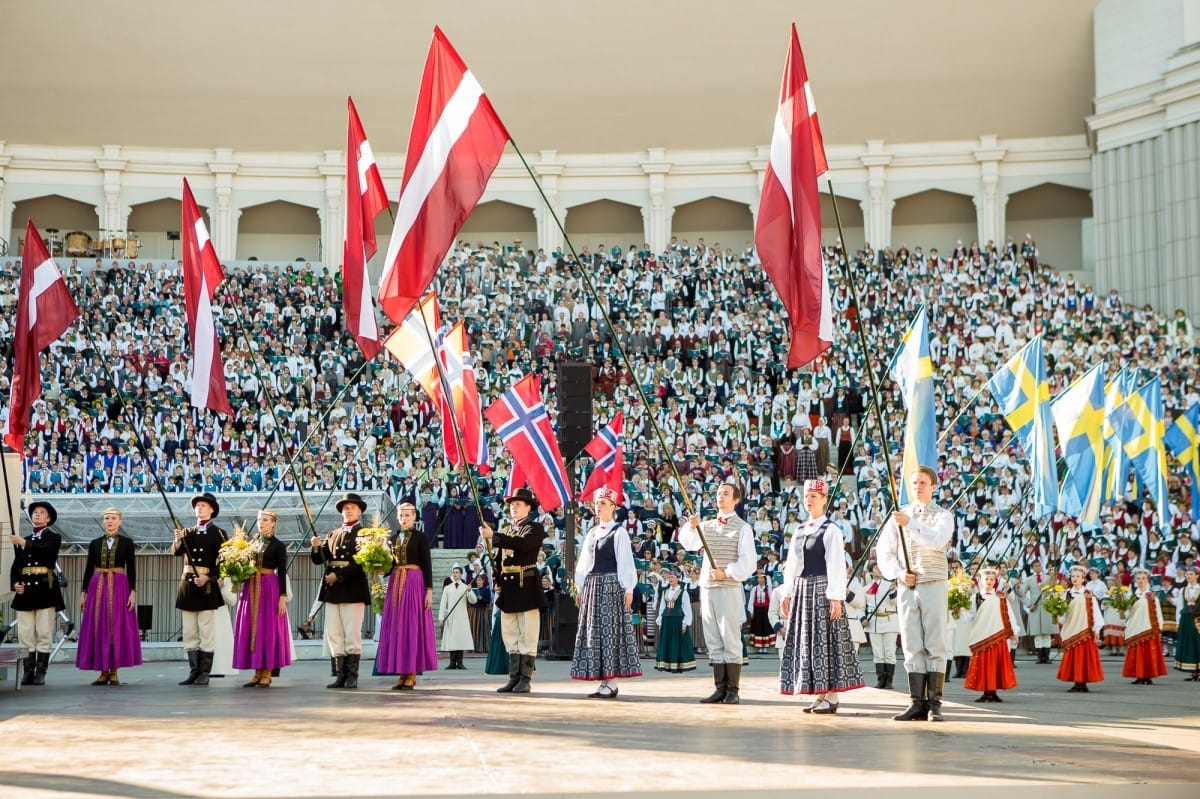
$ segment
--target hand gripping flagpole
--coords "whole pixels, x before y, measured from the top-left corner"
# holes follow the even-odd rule
[[[584,268],[559,216],[544,191],[537,177],[519,148],[510,136],[510,143],[533,182],[546,207],[563,237],[565,245],[573,256],[577,270],[588,293],[592,298],[612,336],[614,346],[630,376],[634,373],[627,351],[620,341],[617,328],[613,325],[605,304],[598,294],[588,272]],[[666,460],[676,480],[689,516],[697,515],[696,509],[675,463],[658,422],[639,381],[635,379],[632,383],[638,397],[645,409],[648,420]],[[704,533],[697,526],[702,548],[714,568],[716,563]]]

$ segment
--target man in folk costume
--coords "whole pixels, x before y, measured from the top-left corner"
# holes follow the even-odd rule
[[[541,551],[546,532],[542,524],[535,519],[534,513],[538,505],[536,497],[526,488],[521,488],[505,499],[511,522],[496,532],[486,525],[481,526],[480,535],[496,546],[498,563],[497,585],[499,589],[497,605],[501,612],[501,631],[509,656],[509,681],[496,691],[503,693],[529,693],[536,658],[541,609],[547,605],[537,567],[537,554]]]
[[[221,544],[228,540],[225,531],[211,522],[219,515],[219,502],[210,492],[193,497],[191,502],[196,518],[196,526],[176,530],[173,553],[185,559],[177,595],[176,608],[182,610],[183,630],[183,647],[188,656],[189,674],[179,685],[208,685],[216,646],[215,611],[225,604],[220,590],[218,557]]]
[[[363,526],[359,520],[368,507],[359,494],[347,493],[334,505],[344,520],[342,526],[331,531],[324,540],[314,534],[310,541],[311,548],[310,559],[314,564],[323,566],[324,573],[317,598],[326,604],[325,623],[325,637],[334,661],[335,679],[327,688],[357,689],[362,647],[362,626],[366,605],[371,601],[369,584],[363,567],[354,560],[357,548],[357,533]]]
[[[1060,634],[1062,642],[1063,656],[1057,674],[1057,680],[1074,683],[1068,692],[1089,692],[1087,683],[1103,681],[1104,677],[1098,646],[1098,641],[1104,622],[1099,600],[1086,585],[1088,574],[1086,568],[1076,565],[1070,569],[1071,588],[1066,592],[1069,602],[1067,612],[1060,620]]]
[[[905,666],[909,682],[911,705],[906,711],[893,718],[899,721],[927,720],[942,721],[941,706],[946,665],[950,654],[948,643],[948,565],[946,550],[954,531],[953,513],[931,502],[937,474],[929,466],[919,465],[909,474],[909,485],[916,500],[893,512],[880,534],[876,550],[877,561],[884,577],[897,582],[897,604]]]
[[[81,622],[75,667],[85,670],[100,669],[100,674],[91,685],[120,685],[118,668],[139,665],[142,661],[140,634],[136,612],[136,546],[132,539],[119,533],[122,516],[121,510],[111,507],[102,512],[103,535],[90,542],[82,582],[83,588],[80,598]]]
[[[469,604],[474,604],[475,596],[464,579],[462,568],[456,563],[452,570],[451,582],[444,587],[441,596],[439,612],[439,621],[442,625],[442,650],[448,652],[450,656],[449,670],[460,670],[466,668],[463,662],[464,651],[473,646],[472,628],[467,610]]]
[[[1019,596],[1026,609],[1026,633],[1032,637],[1038,664],[1050,664],[1052,637],[1057,631],[1053,618],[1042,606],[1043,590],[1046,586],[1054,587],[1055,582],[1043,573],[1042,563],[1038,558],[1032,561],[1032,573],[1020,581]]]
[[[1126,654],[1122,676],[1134,678],[1133,685],[1151,685],[1153,678],[1167,675],[1168,671],[1163,654],[1162,641],[1163,618],[1161,605],[1157,592],[1150,587],[1150,572],[1144,568],[1137,568],[1133,570],[1134,588],[1134,601],[1127,614],[1126,627]]]
[[[34,502],[27,507],[33,530],[28,537],[22,537],[15,530],[9,538],[14,547],[14,556],[10,572],[10,587],[15,595],[11,604],[16,613],[19,645],[29,653],[25,659],[22,685],[44,685],[52,646],[58,611],[65,608],[61,587],[58,583],[55,570],[62,540],[60,535],[49,528],[58,520],[56,510],[49,502]]]
[[[897,584],[893,581],[883,579],[879,566],[875,564],[871,570],[872,581],[865,591],[866,632],[871,646],[877,679],[876,689],[892,689],[896,662],[896,647],[900,629],[896,601],[898,593]]]
[[[707,704],[738,704],[743,654],[741,630],[744,596],[741,583],[754,574],[757,564],[753,528],[736,514],[736,505],[742,495],[740,487],[732,483],[723,483],[718,487],[716,501],[718,512],[716,519],[701,522],[699,515],[692,515],[679,530],[679,542],[689,551],[705,550],[700,578],[701,590],[701,612],[705,642],[713,672],[715,691],[699,702]]]
[[[615,519],[617,494],[612,488],[600,487],[592,494],[596,521],[588,530],[580,547],[574,578],[578,591],[579,619],[570,672],[571,679],[601,682],[589,698],[614,699],[618,694],[617,679],[636,677],[642,674],[632,619],[632,609],[637,578],[630,538]]]
[[[1015,605],[999,586],[999,570],[990,567],[980,570],[978,604],[969,628],[969,645],[972,653],[964,685],[965,689],[983,692],[977,702],[1002,702],[996,691],[1016,688],[1017,682],[1008,645],[1020,637],[1021,629]]]

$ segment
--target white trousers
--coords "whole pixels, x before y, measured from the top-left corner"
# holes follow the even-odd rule
[[[874,664],[896,664],[896,646],[898,633],[892,632],[876,633],[872,632],[868,634],[873,656]]]
[[[362,627],[366,606],[362,603],[327,603],[325,614],[325,638],[332,656],[339,657],[351,654],[362,654]]]
[[[701,592],[701,611],[705,644],[707,648],[709,662],[713,664],[741,664],[743,660],[741,625],[743,605],[743,592],[739,585],[730,587],[704,588]]]
[[[1035,649],[1050,648],[1052,643],[1052,635],[1034,635],[1033,640]]]
[[[183,623],[182,643],[185,651],[198,650],[208,652],[215,652],[215,609],[196,612],[190,611],[182,611]]]
[[[56,623],[56,610],[52,607],[34,610],[22,611],[16,611],[19,645],[31,653],[37,652],[48,653],[52,652],[53,634]]]
[[[503,640],[510,654],[532,655],[536,656],[540,623],[540,612],[538,609],[515,613],[501,612],[501,628]]]
[[[912,589],[900,583],[897,595],[897,603],[905,668],[908,673],[933,673],[944,672],[947,660],[950,656],[947,631],[948,623],[948,580],[939,580],[933,582],[919,583]]]

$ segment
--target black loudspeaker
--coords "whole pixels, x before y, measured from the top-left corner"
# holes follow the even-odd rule
[[[166,231],[167,241],[181,241],[181,235],[180,231]]]
[[[557,377],[558,421],[558,442],[564,461],[569,461],[579,455],[594,436],[592,405],[592,366],[589,362],[573,361],[559,363]]]
[[[552,660],[572,660],[578,625],[578,608],[573,599],[567,594],[560,593],[555,597],[554,610],[554,617],[552,621],[550,646],[545,658]]]
[[[138,604],[136,612],[137,612],[138,628],[142,635],[144,641],[152,628],[153,605],[142,605]]]

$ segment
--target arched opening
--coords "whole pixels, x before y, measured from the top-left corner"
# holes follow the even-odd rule
[[[919,246],[927,253],[936,247],[943,256],[951,252],[960,240],[967,247],[978,237],[977,213],[973,200],[968,196],[938,189],[931,189],[898,199],[893,209],[891,242],[882,243],[870,242],[877,249],[888,244],[894,252],[904,245],[912,249]]]
[[[753,240],[754,219],[748,205],[716,197],[709,197],[676,206],[671,221],[672,235],[682,243],[685,239],[690,247],[697,247],[702,240],[706,247],[717,248],[720,253],[730,249],[735,256],[744,250],[746,243]]]
[[[1006,205],[1006,238],[1011,238],[1019,245],[1028,233],[1037,245],[1040,260],[1064,271],[1077,271],[1083,268],[1083,222],[1093,216],[1092,198],[1089,191],[1050,183],[1045,183],[1011,194]]]
[[[645,230],[641,209],[633,205],[606,199],[602,199],[572,207],[567,214],[565,226],[569,238],[579,253],[586,247],[595,252],[602,250],[609,254],[614,246],[624,252],[631,243],[640,246],[645,240]]]
[[[270,202],[243,208],[238,224],[237,258],[241,260],[256,259],[260,261],[288,262],[298,260],[319,261],[321,245],[321,221],[315,208],[281,200]],[[338,264],[341,260],[341,231],[338,231],[338,241],[324,242],[326,251],[330,254],[330,264]]]
[[[47,195],[15,202],[12,217],[12,229],[8,236],[8,252],[16,256],[22,252],[27,222],[32,219],[53,257],[63,257],[69,250],[72,257],[86,257],[90,255],[99,236],[98,226],[99,222],[94,205],[57,195]],[[85,238],[73,237],[69,248],[66,239],[74,233],[84,234]]]
[[[843,244],[847,251],[853,253],[863,248],[865,244],[865,229],[863,213],[859,201],[848,197],[837,197],[837,206],[846,240]],[[827,191],[822,191],[821,196],[822,243],[832,244],[838,239],[837,220],[832,202]]]
[[[537,236],[536,221],[532,208],[499,200],[493,200],[476,206],[461,228],[458,238],[474,244],[482,244],[489,247],[498,247],[506,253],[519,248],[525,250],[536,249]]]
[[[150,259],[177,259],[182,256],[181,243],[178,237],[181,229],[181,203],[179,199],[169,197],[143,203],[132,206],[128,224],[128,237],[136,244],[138,257]],[[204,223],[211,232],[211,221],[208,216],[208,209],[198,205]],[[225,254],[218,253],[219,257],[229,257]]]

